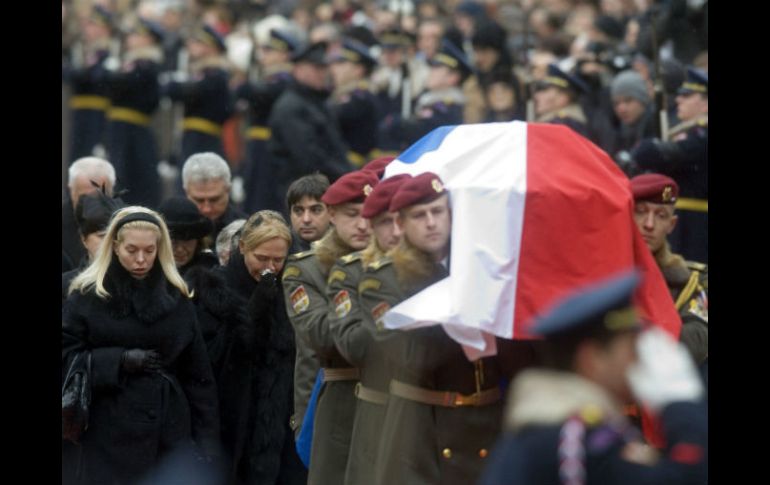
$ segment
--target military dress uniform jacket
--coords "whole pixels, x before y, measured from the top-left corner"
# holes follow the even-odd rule
[[[332,94],[330,110],[338,124],[342,137],[350,149],[347,157],[360,169],[370,158],[370,152],[377,146],[377,101],[375,96],[369,89],[369,85],[366,80],[352,82],[339,88]]]
[[[372,482],[376,454],[385,413],[390,378],[386,371],[385,356],[381,346],[374,339],[374,321],[362,312],[358,292],[359,284],[363,281],[364,267],[364,259],[360,251],[341,257],[331,270],[327,292],[330,303],[329,324],[337,349],[346,360],[359,369],[360,381],[355,388],[355,415],[352,424],[349,455],[345,475],[344,485],[367,484]]]
[[[380,144],[400,151],[406,148],[434,129],[441,126],[462,124],[465,101],[465,97],[459,88],[451,88],[443,90],[426,92],[419,98],[412,117],[408,119],[404,119],[397,115],[387,118],[380,127]]]
[[[355,405],[354,390],[358,373],[337,351],[329,326],[329,303],[326,292],[327,278],[332,279],[336,273],[330,273],[315,250],[291,256],[284,272],[283,281],[286,298],[287,311],[297,334],[298,352],[296,375],[302,370],[305,374],[302,383],[295,384],[295,397],[298,389],[306,404],[318,370],[307,364],[300,366],[300,345],[305,346],[304,355],[315,354],[317,361],[324,369],[324,383],[318,398],[315,414],[308,484],[343,483],[349,448]],[[320,244],[330,243],[333,233],[322,240]],[[304,384],[308,384],[307,398],[304,398]]]
[[[521,365],[517,360],[527,358],[499,339],[499,355],[468,362],[460,345],[450,338],[440,325],[404,331],[385,330],[381,318],[391,308],[411,295],[446,276],[444,266],[434,265],[429,275],[423,274],[415,281],[408,281],[408,277],[399,280],[396,266],[389,257],[368,266],[359,287],[359,296],[363,315],[374,322],[377,340],[381,343],[387,358],[388,374],[393,377],[389,385],[389,395],[383,423],[378,431],[380,438],[372,483],[380,485],[393,484],[473,484],[481,473],[487,455],[501,430],[503,405],[499,385],[508,379]],[[425,399],[430,395],[435,402],[429,405]]]
[[[151,129],[151,119],[159,104],[160,92],[158,79],[161,50],[148,48],[133,51],[128,54],[122,70],[118,72],[106,72],[105,82],[109,90],[111,105],[107,113],[108,120],[106,142],[108,158],[113,165],[118,179],[129,191],[122,197],[130,205],[139,205],[155,208],[161,201],[161,182],[157,170],[158,155],[155,138]]]
[[[531,370],[520,375],[511,390],[518,396],[510,400],[506,414],[506,433],[496,445],[479,485],[557,485],[571,483],[590,485],[683,484],[704,484],[708,482],[708,434],[706,408],[702,403],[673,403],[664,408],[660,416],[667,443],[660,456],[656,457],[640,445],[638,433],[625,419],[620,408],[601,388],[571,373],[542,370]]]
[[[109,51],[105,48],[95,50],[92,54],[91,63],[81,68],[67,69],[64,75],[71,85],[72,92],[69,102],[71,117],[70,164],[80,158],[93,155],[93,150],[102,140],[105,123],[105,113],[109,106],[109,99],[107,95],[107,88],[103,81],[102,74],[104,70],[103,64],[109,55]]]
[[[333,182],[342,175],[355,169],[347,159],[347,148],[332,116],[325,104],[329,92],[316,90],[295,82],[284,91],[274,105],[270,115],[268,124],[271,131],[271,138],[268,143],[275,180],[276,192],[284,196],[291,182],[303,176],[319,171],[325,175]]]
[[[631,152],[640,169],[666,175],[676,180],[680,188],[679,199],[676,204],[679,214],[679,220],[675,229],[668,239],[674,249],[688,259],[708,263],[708,115],[678,125],[670,130],[669,141],[661,142],[648,139],[643,141]]]
[[[282,200],[285,194],[278,194],[273,185],[274,176],[269,158],[268,143],[272,135],[268,123],[268,119],[274,104],[292,80],[291,65],[281,65],[272,68],[267,71],[264,79],[256,83],[243,83],[236,91],[236,97],[248,102],[248,111],[249,125],[246,131],[246,154],[244,162],[240,168],[246,191],[246,197],[244,201],[244,208],[250,213],[264,209],[282,210]]]
[[[542,115],[535,121],[552,124],[562,124],[568,126],[581,135],[588,137],[588,129],[586,117],[581,107],[577,104],[573,103],[562,109],[556,110]]]
[[[204,60],[193,67],[192,80],[185,82],[171,82],[166,87],[166,95],[173,100],[184,104],[182,148],[180,156],[182,162],[193,154],[210,151],[225,157],[221,136],[223,123],[233,114],[234,106],[228,84],[229,78],[228,65],[225,59],[217,57]]]

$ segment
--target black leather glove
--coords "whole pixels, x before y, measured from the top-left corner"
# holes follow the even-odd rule
[[[258,318],[264,315],[269,308],[271,303],[277,298],[279,290],[277,277],[273,272],[261,274],[261,278],[251,296],[248,303],[248,307],[249,315],[253,318]]]
[[[121,362],[122,369],[126,372],[131,373],[146,371],[156,371],[162,368],[162,361],[158,352],[154,350],[134,349],[123,351]]]

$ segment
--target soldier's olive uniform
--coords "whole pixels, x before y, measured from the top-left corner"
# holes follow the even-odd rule
[[[698,365],[708,356],[708,266],[701,263],[679,260],[675,264],[661,269],[682,320],[682,327],[680,339],[688,349]]]
[[[324,369],[324,384],[319,395],[315,414],[308,484],[343,484],[355,406],[354,388],[358,377],[358,370],[352,367],[337,351],[329,329],[328,315],[331,307],[326,295],[327,277],[333,278],[336,273],[326,271],[313,250],[291,256],[284,271],[283,283],[287,300],[287,309],[297,336],[297,362],[295,372],[295,403],[295,420],[304,415],[319,363]]]
[[[374,464],[388,396],[388,385],[390,378],[386,371],[385,356],[380,344],[374,340],[374,320],[361,312],[358,291],[364,272],[363,263],[360,251],[341,258],[331,270],[327,294],[333,305],[329,315],[329,326],[340,354],[360,371],[360,382],[356,384],[354,392],[357,399],[352,427],[348,460],[344,484],[349,485],[372,483]]]
[[[381,320],[386,311],[418,291],[447,276],[446,268],[438,264],[434,266],[433,273],[427,280],[406,286],[398,280],[396,267],[389,258],[384,258],[367,267],[359,287],[359,296],[364,317],[376,328],[376,340],[380,342],[387,358],[387,372],[392,378],[388,387],[390,393],[382,425],[369,431],[380,438],[376,459],[374,483],[379,485],[392,484],[470,484],[476,482],[485,464],[485,458],[500,433],[503,406],[500,387],[501,382],[508,381],[514,372],[534,359],[529,344],[498,339],[498,355],[469,362],[460,345],[450,338],[440,325],[404,331],[385,330]]]

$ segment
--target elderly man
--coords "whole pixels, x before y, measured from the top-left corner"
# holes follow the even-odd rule
[[[192,155],[186,160],[182,172],[183,187],[186,195],[197,207],[201,214],[212,221],[214,226],[211,236],[212,242],[225,226],[237,219],[244,218],[248,216],[230,204],[229,195],[231,184],[231,173],[227,162],[214,152],[205,152]]]
[[[640,231],[662,272],[683,322],[680,339],[690,352],[697,364],[702,364],[708,355],[708,267],[704,264],[685,260],[681,255],[672,253],[666,237],[673,231],[679,218],[675,213],[675,205],[679,195],[679,187],[673,179],[659,174],[643,174],[630,179],[635,202],[635,220]]]
[[[108,196],[112,196],[116,178],[114,167],[106,160],[94,157],[86,157],[76,160],[68,169],[68,195],[62,202],[62,244],[63,262],[62,273],[74,268],[87,253],[81,241],[80,234],[75,216],[75,210],[79,199],[82,195],[94,193],[98,188],[104,187],[105,192]],[[65,267],[64,261],[68,261],[68,267]]]

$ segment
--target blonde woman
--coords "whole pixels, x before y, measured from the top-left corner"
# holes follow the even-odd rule
[[[63,313],[62,332],[62,359],[65,366],[77,352],[90,351],[92,356],[90,417],[88,427],[80,439],[82,455],[80,459],[79,482],[84,483],[135,483],[172,451],[209,459],[216,454],[219,432],[219,419],[215,385],[212,372],[187,286],[176,270],[167,226],[157,212],[142,207],[132,206],[117,211],[109,223],[104,240],[90,265],[72,281]]]
[[[227,266],[212,270],[208,285],[197,287],[200,293],[199,310],[205,308],[209,316],[216,316],[219,323],[217,339],[224,349],[222,357],[212,354],[217,375],[222,419],[222,442],[228,456],[231,483],[270,485],[305,485],[307,481],[306,471],[295,451],[294,436],[289,426],[293,405],[293,377],[295,354],[294,332],[287,317],[280,280],[291,241],[291,232],[283,217],[278,212],[263,210],[252,215],[244,224],[237,249],[232,252]]]

